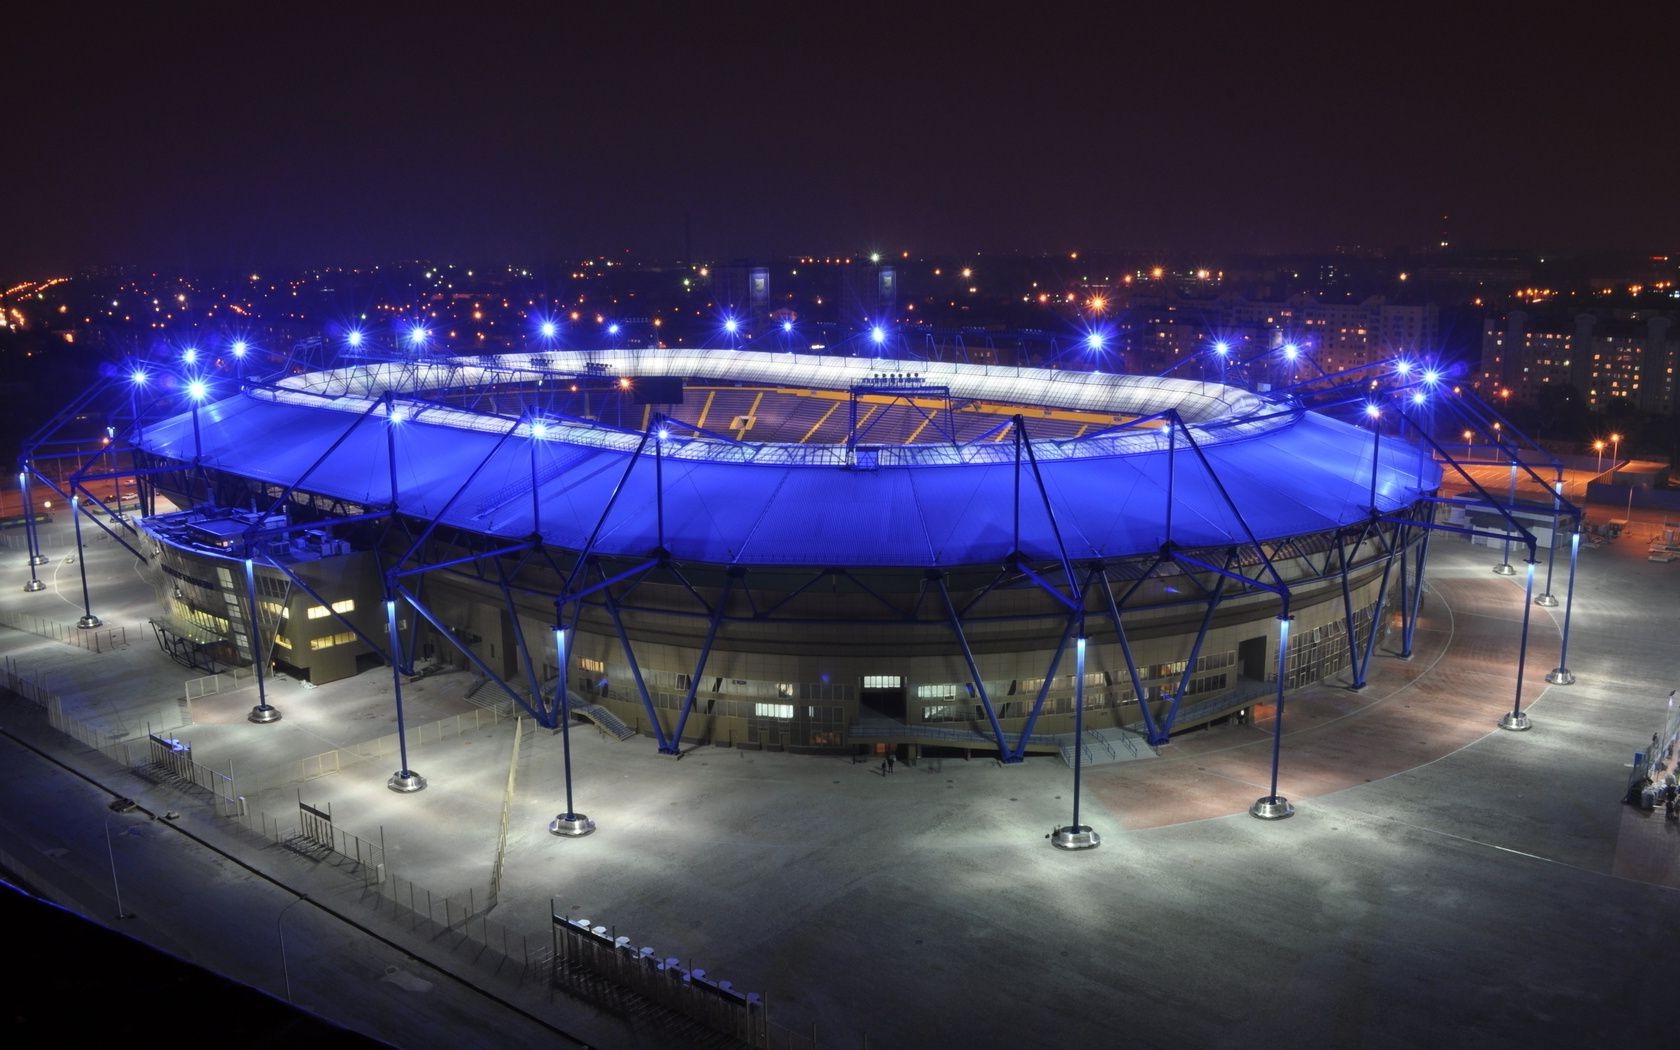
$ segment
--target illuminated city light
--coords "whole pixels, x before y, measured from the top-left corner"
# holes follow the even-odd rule
[[[242,359],[246,355],[248,348],[248,344],[243,340],[235,340],[231,345],[231,351],[234,357]]]
[[[206,397],[208,392],[206,383],[202,380],[194,380],[189,383],[187,389],[190,397],[197,401],[202,401]]]
[[[1223,357],[1229,354],[1230,350],[1230,344],[1224,340],[1219,340],[1214,343],[1213,348],[1215,353]]]
[[[1092,351],[1099,351],[1103,349],[1105,340],[1101,332],[1093,331],[1086,336],[1085,342],[1088,349]]]
[[[196,347],[188,347],[183,350],[181,357],[183,361],[188,364],[197,364],[199,353]]]
[[[134,369],[130,375],[131,382],[137,386],[144,386],[148,381],[149,377],[147,372],[142,369]]]
[[[886,338],[886,333],[884,328],[880,325],[876,325],[871,327],[870,336],[872,341],[878,346],[884,343]]]
[[[409,340],[412,345],[417,347],[423,345],[429,335],[429,331],[424,327],[419,325],[411,326],[409,333]]]
[[[557,332],[557,325],[552,320],[542,322],[540,328],[541,335],[545,338],[553,338]]]
[[[363,340],[363,334],[360,330],[352,329],[347,334],[347,342],[350,347],[361,347]]]

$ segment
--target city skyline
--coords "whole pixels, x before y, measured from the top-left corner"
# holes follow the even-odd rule
[[[1667,188],[1676,148],[1657,132],[1656,41],[1649,20],[1508,24],[1492,14],[1416,11],[1405,24],[1367,25],[1331,9],[1297,11],[1289,22],[1243,13],[1200,22],[1137,14],[1110,21],[1050,13],[1021,26],[856,7],[843,20],[751,6],[719,11],[535,12],[446,26],[371,10],[289,9],[286,21],[201,8],[103,13],[97,22],[48,12],[23,15],[13,40],[33,43],[1,75],[13,104],[4,125],[16,159],[0,177],[9,208],[6,268],[41,273],[84,265],[261,266],[424,256],[529,259],[628,253],[633,258],[725,258],[878,249],[917,253],[1135,250],[1253,252],[1453,246],[1661,251],[1680,241],[1680,206]]]

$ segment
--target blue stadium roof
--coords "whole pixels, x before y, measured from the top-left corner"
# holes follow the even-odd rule
[[[1216,546],[1316,532],[1367,520],[1372,510],[1372,431],[1269,399],[1213,384],[1119,376],[722,352],[606,356],[624,375],[693,374],[698,360],[744,381],[788,383],[844,389],[863,369],[937,370],[955,394],[979,385],[1008,386],[1016,403],[1108,408],[1120,415],[1179,409],[1211,465],[1211,476],[1180,433],[1174,454],[1162,429],[1131,430],[1084,441],[1034,442],[1050,512],[1025,465],[1020,472],[1021,551],[1037,558],[1059,553],[1050,514],[1072,559],[1117,558],[1152,553],[1166,541],[1170,490],[1172,540],[1185,547]],[[384,366],[320,373],[208,403],[198,410],[202,460],[216,469],[364,505],[383,506],[393,499],[388,447],[394,448],[399,512],[504,539],[541,536],[555,548],[581,549],[600,525],[594,552],[643,557],[658,547],[654,450],[650,441],[604,521],[602,515],[642,436],[589,425],[557,424],[534,433],[530,422],[400,400],[471,376],[483,363],[458,361],[435,373]],[[997,563],[1012,551],[1016,475],[1013,442],[991,442],[971,456],[950,446],[885,451],[874,470],[847,465],[845,450],[701,442],[686,434],[662,447],[665,549],[680,560],[749,565],[850,566],[947,566]],[[1441,469],[1416,446],[1385,435],[1377,452],[1376,510],[1396,512],[1439,487]],[[159,455],[189,462],[195,456],[192,412],[147,425],[140,445]],[[581,374],[582,355],[553,354],[534,361],[498,359],[498,368]],[[400,423],[390,424],[377,398],[394,390]]]

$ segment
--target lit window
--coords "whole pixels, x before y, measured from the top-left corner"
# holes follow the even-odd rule
[[[759,717],[790,719],[794,717],[794,706],[790,704],[764,703],[755,703],[755,715]]]

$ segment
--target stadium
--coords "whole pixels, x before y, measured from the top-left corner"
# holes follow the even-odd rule
[[[670,755],[701,744],[870,755],[1080,753],[1093,757],[1165,743],[1176,730],[1234,717],[1294,687],[1340,675],[1357,689],[1379,640],[1397,625],[1407,652],[1442,469],[1402,407],[1422,384],[1395,379],[1380,393],[1366,375],[1265,392],[1198,380],[915,360],[720,350],[628,350],[333,362],[265,379],[138,365],[71,409],[109,403],[117,452],[76,461],[83,512],[136,553],[159,590],[158,642],[180,662],[209,669],[243,665],[319,682],[390,665],[400,719],[403,680],[455,667],[474,672],[477,692],[513,701],[550,729],[581,715],[624,738],[642,734]],[[102,503],[98,491],[135,481],[139,515]],[[1347,422],[1312,404],[1345,406],[1354,387],[1361,412]],[[279,717],[263,699],[252,720]]]

